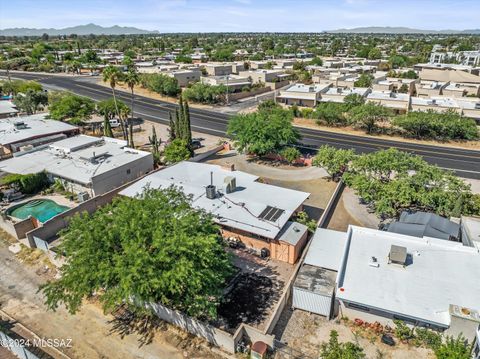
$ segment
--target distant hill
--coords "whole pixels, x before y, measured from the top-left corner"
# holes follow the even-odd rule
[[[328,31],[326,32],[331,33],[347,33],[366,34],[370,33],[375,34],[480,34],[480,29],[464,30],[432,30],[416,29],[405,27],[357,27],[359,28],[343,29]]]
[[[52,36],[77,34],[78,35],[88,35],[92,34],[97,35],[112,35],[135,34],[145,34],[158,33],[158,31],[152,31],[144,30],[133,27],[122,27],[117,25],[110,27],[104,27],[90,23],[91,24],[82,25],[60,29],[48,28],[39,29],[29,28],[12,28],[0,30],[0,35],[7,36],[41,36],[45,33]]]

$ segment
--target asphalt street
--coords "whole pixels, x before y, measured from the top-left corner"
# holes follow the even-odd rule
[[[427,145],[372,138],[305,128],[298,128],[302,136],[300,146],[303,150],[311,151],[325,144],[331,145],[340,148],[351,148],[362,154],[392,147],[421,156],[428,162],[453,171],[459,176],[467,178],[480,179],[480,151],[463,149],[437,145]],[[48,86],[56,88],[62,88],[98,101],[112,97],[111,89],[78,77],[14,72],[10,77],[25,79],[36,80]],[[191,126],[194,131],[220,136],[225,136],[229,115],[207,110],[190,108]],[[167,124],[170,112],[175,111],[176,105],[166,102],[141,96],[135,96],[135,115],[146,120]],[[130,101],[130,94],[117,90],[117,96],[125,101]],[[5,76],[5,71],[0,71],[0,76]]]

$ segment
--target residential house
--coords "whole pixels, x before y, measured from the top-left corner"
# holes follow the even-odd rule
[[[323,102],[340,102],[338,103],[344,102],[345,97],[352,94],[356,94],[365,97],[372,91],[368,88],[347,88],[331,87],[324,93],[322,93],[320,101]]]
[[[411,97],[411,111],[425,111],[432,110],[438,112],[444,112],[452,110],[458,113],[463,113],[457,102],[453,98],[436,96],[434,97]]]
[[[480,288],[477,284],[480,276],[480,254],[477,247],[464,245],[463,243],[428,237],[417,237],[353,226],[349,226],[346,236],[346,244],[338,243],[344,250],[338,273],[335,294],[339,307],[339,315],[371,322],[377,321],[385,325],[393,326],[393,320],[401,320],[413,326],[427,327],[441,331],[456,338],[460,333],[471,342],[475,336],[480,322]]]
[[[36,115],[13,117],[0,119],[0,158],[5,158],[10,157],[14,153],[25,150],[29,150],[37,146],[43,145],[48,143],[75,135],[79,133],[79,128],[61,121],[51,120],[47,119],[45,114],[34,114]]]
[[[276,96],[276,100],[278,103],[282,103],[286,105],[295,105],[309,107],[313,108],[317,105],[321,98],[321,94],[327,91],[331,87],[332,83],[328,83],[324,84],[307,85],[303,84],[295,84],[286,89],[287,90],[280,91],[279,95]]]
[[[153,158],[152,153],[129,148],[126,141],[106,137],[100,138],[89,136],[79,135],[38,147],[22,153],[16,153],[14,157],[0,162],[0,170],[4,172],[24,175],[45,171],[52,182],[59,179],[68,191],[76,193],[86,192],[91,197],[108,192],[145,174],[153,169]]]
[[[241,91],[245,88],[250,88],[251,84],[251,80],[247,77],[236,75],[227,75],[225,76],[201,77],[201,81],[202,83],[216,86],[221,85],[227,86],[230,92],[236,92]]]
[[[208,63],[203,65],[206,71],[209,76],[224,76],[232,74],[232,64],[230,63]]]
[[[192,83],[200,81],[201,76],[201,72],[197,70],[188,70],[184,69],[186,70],[175,70],[167,73],[168,76],[176,79],[180,87],[185,87]]]
[[[177,187],[192,198],[192,206],[205,210],[213,215],[213,220],[220,225],[223,237],[230,241],[239,241],[243,246],[264,254],[269,254],[272,258],[293,264],[297,261],[306,243],[308,230],[304,225],[292,221],[292,216],[302,209],[304,201],[309,197],[309,193],[302,192],[265,184],[258,181],[259,177],[231,168],[227,169],[217,165],[184,161],[151,174],[143,178],[120,192],[124,196],[134,197],[142,193],[145,187],[156,188],[168,188],[173,185]]]
[[[0,100],[0,119],[16,116],[19,112],[15,105],[10,101],[8,100]]]
[[[421,97],[425,97],[438,96],[443,94],[443,89],[450,83],[446,82],[428,81],[423,80],[416,86],[417,96]]]
[[[242,71],[238,74],[243,77],[249,77],[254,85],[260,83],[270,87],[273,89],[276,89],[287,85],[289,80],[291,76],[290,74],[286,73],[282,70],[257,70],[253,71]]]
[[[404,113],[408,112],[410,105],[410,94],[397,93],[392,91],[376,91],[374,90],[369,93],[366,98],[367,101],[376,103],[391,109],[397,113]]]

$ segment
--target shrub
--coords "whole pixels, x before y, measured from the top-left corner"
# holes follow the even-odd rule
[[[183,96],[186,100],[195,102],[199,103],[214,104],[224,102],[227,89],[226,85],[220,85],[216,86],[212,85],[199,83],[194,83],[191,87],[187,88],[183,91]]]
[[[13,186],[17,188],[21,192],[25,194],[33,194],[37,193],[45,188],[49,185],[49,181],[46,173],[43,171],[38,173],[32,174],[23,175],[19,174],[11,174],[7,175],[2,179],[1,183],[4,185]]]
[[[140,82],[141,86],[150,90],[157,93],[167,96],[177,96],[181,91],[177,80],[168,76],[164,74],[142,74],[140,77]]]
[[[300,151],[297,148],[293,147],[286,147],[280,151],[280,154],[287,162],[292,163],[296,161],[301,155]]]

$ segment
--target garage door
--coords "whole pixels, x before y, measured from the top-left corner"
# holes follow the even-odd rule
[[[319,294],[308,291],[293,286],[293,308],[300,309],[327,317],[327,319],[330,319],[331,308],[332,302],[332,297]]]

